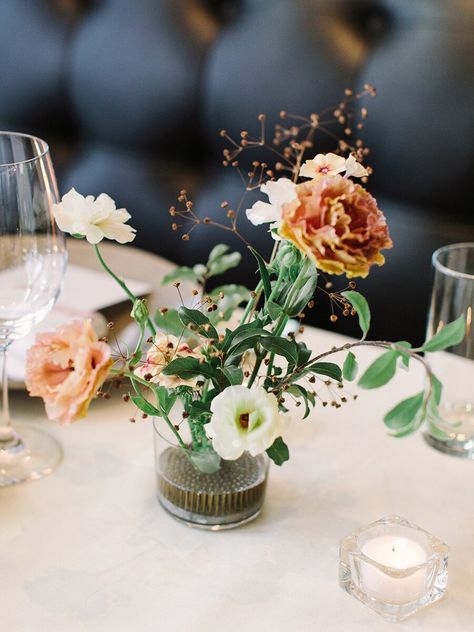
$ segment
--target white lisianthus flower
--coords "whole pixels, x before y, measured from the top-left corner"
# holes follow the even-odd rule
[[[351,154],[346,160],[345,165],[346,170],[344,176],[345,178],[354,177],[359,178],[364,177],[369,175],[368,171],[357,161],[355,157]]]
[[[54,216],[59,227],[63,231],[72,235],[83,235],[92,244],[97,244],[104,238],[114,240],[122,244],[130,242],[135,238],[135,229],[125,223],[131,216],[124,208],[117,209],[114,200],[104,193],[100,194],[96,199],[92,196],[84,197],[73,188],[63,196],[61,202],[54,205],[53,210]]]
[[[318,154],[311,160],[307,160],[302,166],[299,173],[299,176],[313,179],[321,175],[336,175],[342,172],[346,169],[346,162],[344,157],[331,153],[325,154]]]
[[[268,181],[260,187],[261,192],[268,196],[269,202],[258,201],[250,208],[246,210],[247,219],[254,225],[260,225],[266,223],[271,223],[270,229],[278,228],[281,222],[282,216],[282,205],[296,199],[295,184],[287,178],[280,178],[275,181]]]
[[[214,450],[223,458],[227,460],[235,460],[247,451],[253,456],[263,453],[286,429],[290,419],[279,412],[277,398],[272,393],[267,393],[263,387],[249,389],[241,384],[228,387],[212,400],[211,407],[212,417],[206,428],[211,436]]]

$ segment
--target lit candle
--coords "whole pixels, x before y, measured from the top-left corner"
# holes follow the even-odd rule
[[[426,578],[427,568],[423,567],[412,572],[390,574],[375,566],[362,561],[360,568],[360,580],[361,586],[369,596],[396,604],[408,603],[419,599],[426,587]],[[416,541],[408,538],[394,535],[381,535],[368,540],[362,545],[361,551],[364,555],[377,563],[393,569],[404,571],[423,564],[427,561],[428,557],[427,551]]]
[[[387,516],[354,531],[343,539],[340,546],[339,581],[342,588],[385,618],[392,621],[400,621],[442,598],[446,594],[448,555],[448,547],[441,540],[400,516]]]

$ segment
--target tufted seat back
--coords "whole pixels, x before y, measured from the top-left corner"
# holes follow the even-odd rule
[[[203,229],[197,238],[185,244],[169,231],[168,208],[183,185],[194,191],[198,212],[210,215],[222,199],[240,195],[237,181],[230,172],[217,172],[222,146],[218,131],[223,127],[236,136],[242,128],[253,129],[258,112],[265,111],[274,121],[281,109],[307,114],[338,103],[345,87],[358,88],[366,82],[376,85],[379,97],[371,102],[365,140],[371,149],[370,163],[374,170],[370,186],[388,217],[397,243],[384,271],[377,271],[361,287],[384,313],[374,328],[401,338],[422,333],[429,284],[429,254],[433,248],[445,242],[474,239],[472,212],[468,204],[473,155],[474,2],[468,0],[215,0],[2,0],[0,4],[0,127],[32,132],[50,140],[63,192],[73,185],[84,194],[106,191],[133,213],[133,223],[140,229],[136,244],[179,261],[189,261],[202,256],[220,235]],[[398,291],[408,295],[414,316],[407,320],[407,306],[394,299]],[[254,267],[249,260],[242,268],[247,281]],[[333,148],[322,135],[319,150]]]

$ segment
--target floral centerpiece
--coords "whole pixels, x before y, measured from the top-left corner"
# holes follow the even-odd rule
[[[151,315],[145,301],[137,299],[104,261],[98,244],[104,237],[124,244],[133,240],[135,231],[126,223],[131,216],[104,193],[96,199],[71,190],[54,209],[59,228],[91,243],[104,269],[119,283],[131,301],[138,334],[135,349],[114,359],[106,342],[97,340],[89,322],[68,324],[56,333],[40,335],[29,353],[27,383],[31,395],[43,397],[48,415],[65,423],[83,417],[92,399],[107,378],[129,379],[130,391],[126,396],[143,416],[154,417],[157,436],[164,436],[163,448],[157,450],[157,470],[161,503],[175,515],[191,523],[218,526],[240,523],[258,514],[263,498],[267,457],[280,466],[290,457],[283,436],[290,422],[289,401],[301,407],[306,418],[314,406],[331,404],[338,407],[347,400],[332,389],[357,378],[356,350],[368,344],[380,348],[382,354],[359,376],[358,386],[368,389],[379,387],[391,380],[400,364],[407,368],[412,360],[423,363],[428,377],[425,389],[403,400],[383,418],[390,432],[399,437],[417,430],[426,418],[437,418],[441,386],[420,353],[450,346],[462,338],[465,326],[461,319],[446,326],[417,350],[407,342],[368,341],[371,310],[352,279],[367,276],[373,266],[385,263],[382,251],[393,247],[387,223],[373,196],[364,188],[371,168],[362,164],[368,153],[361,140],[349,142],[354,130],[361,128],[368,111],[358,101],[375,90],[370,86],[356,96],[348,91],[325,123],[323,116],[295,117],[282,111],[270,142],[266,140],[265,115],[259,115],[260,133],[254,138],[244,129],[237,141],[221,131],[229,146],[224,149],[224,166],[236,169],[245,183],[243,197],[235,208],[225,201],[220,205],[226,220],[198,216],[186,191],[179,192],[178,205],[170,208],[174,231],[184,230],[182,237],[186,242],[198,226],[218,226],[242,239],[254,258],[259,280],[254,289],[232,284],[209,288],[210,279],[238,265],[242,256],[221,243],[213,248],[206,263],[177,269],[162,281],[174,284],[182,301],[179,307],[168,306]],[[333,323],[340,317],[358,317],[361,339],[315,353],[300,339],[306,310],[315,308],[315,292],[322,291],[331,303]],[[239,225],[248,193],[257,190],[267,197],[246,208],[246,220],[255,225],[267,224],[274,251],[268,261],[240,234]],[[343,134],[333,153],[317,153],[314,148],[316,135],[321,132],[337,138],[327,125],[340,124]],[[242,167],[243,153],[257,150],[277,157],[273,166],[259,158]],[[344,275],[348,280],[346,287],[336,292],[327,275]],[[180,284],[189,280],[197,286],[190,297],[181,297]],[[314,389],[317,383],[327,387],[332,397],[322,399]],[[333,353],[346,352],[342,367],[329,360]]]

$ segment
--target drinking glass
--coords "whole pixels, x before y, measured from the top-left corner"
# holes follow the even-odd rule
[[[0,487],[28,480],[36,480],[53,471],[63,457],[61,447],[51,436],[33,424],[20,422],[10,423],[6,359],[8,346],[17,339],[28,334],[32,327],[43,319],[52,307],[59,294],[65,270],[67,257],[64,236],[55,224],[52,209],[58,199],[57,186],[48,146],[42,139],[19,133],[0,132],[0,369],[2,381],[2,404],[0,408]]]
[[[429,444],[446,453],[474,459],[474,325],[473,321],[474,299],[474,243],[460,243],[442,247],[433,253],[432,261],[434,270],[434,279],[428,323],[428,337],[440,331],[443,326],[462,315],[465,319],[466,333],[461,342],[445,351],[426,354],[435,375],[444,383],[440,405],[441,419],[430,419],[425,436]]]

